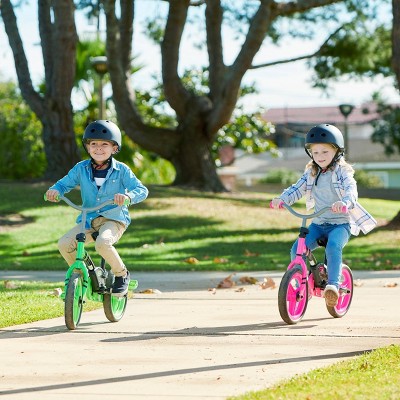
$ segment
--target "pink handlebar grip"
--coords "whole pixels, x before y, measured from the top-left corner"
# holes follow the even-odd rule
[[[279,204],[278,208],[281,209],[285,208],[284,207],[283,205],[284,203],[282,200]],[[271,199],[269,206],[269,207],[273,209],[274,207],[272,205],[272,201]]]

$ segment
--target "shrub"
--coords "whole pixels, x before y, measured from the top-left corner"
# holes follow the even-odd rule
[[[288,169],[282,168],[278,168],[276,169],[272,169],[268,172],[266,176],[259,181],[262,183],[272,183],[276,184],[289,185],[294,183],[299,179],[301,175],[299,172]]]

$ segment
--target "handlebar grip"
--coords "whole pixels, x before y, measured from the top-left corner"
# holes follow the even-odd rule
[[[60,201],[60,195],[57,195],[56,197],[56,201]],[[46,192],[44,195],[44,200],[47,201],[48,201],[48,199],[46,195]]]
[[[285,208],[284,207],[284,203],[282,200],[279,204],[278,208],[281,209]],[[271,199],[269,206],[272,210],[274,207],[272,205],[272,201]]]

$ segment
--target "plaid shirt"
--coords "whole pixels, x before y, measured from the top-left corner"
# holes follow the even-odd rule
[[[360,230],[365,234],[371,231],[377,224],[376,220],[358,203],[358,194],[356,181],[348,170],[342,166],[337,164],[332,175],[332,183],[335,190],[341,201],[347,204],[349,209],[351,232],[355,236],[359,234]],[[311,175],[311,169],[308,169],[296,183],[285,189],[279,197],[286,203],[290,205],[306,195],[306,206],[307,210],[313,209],[315,201],[312,195],[312,189],[314,185],[316,177]]]

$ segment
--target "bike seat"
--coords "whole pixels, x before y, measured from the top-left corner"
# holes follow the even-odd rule
[[[326,247],[328,241],[327,238],[320,238],[316,240],[318,241],[317,242],[319,246]]]

